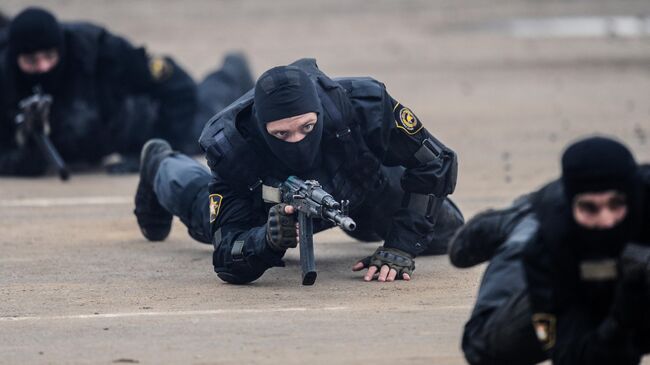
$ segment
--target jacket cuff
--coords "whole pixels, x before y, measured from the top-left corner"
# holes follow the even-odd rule
[[[395,213],[391,227],[384,243],[384,247],[398,249],[414,256],[415,257],[425,251],[428,246],[431,239],[431,234],[433,230],[432,224],[424,217],[405,209],[400,209]]]

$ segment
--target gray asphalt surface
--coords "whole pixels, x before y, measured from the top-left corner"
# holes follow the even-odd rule
[[[319,277],[315,287],[301,287],[297,251],[287,254],[287,268],[274,268],[251,286],[232,286],[221,283],[212,272],[211,247],[191,241],[180,222],[175,222],[171,237],[163,243],[148,243],[140,234],[131,211],[137,176],[108,176],[98,171],[78,173],[66,184],[54,178],[0,180],[0,364],[73,363],[316,364],[347,363],[464,364],[459,346],[462,327],[470,312],[483,267],[456,271],[444,256],[419,258],[412,282],[367,283],[349,269],[356,260],[372,252],[377,245],[354,242],[338,230],[316,235],[316,253]],[[468,218],[483,208],[497,207],[557,176],[559,156],[565,144],[584,134],[597,132],[617,136],[631,146],[640,161],[650,161],[650,37],[521,37],[508,31],[507,22],[514,19],[572,16],[650,15],[648,1],[403,1],[190,1],[41,1],[65,20],[85,19],[100,23],[157,53],[170,53],[198,79],[216,65],[225,53],[235,49],[246,52],[257,75],[268,68],[306,56],[316,57],[323,71],[339,76],[372,76],[384,82],[393,96],[414,110],[430,131],[460,154],[461,170],[455,199]],[[27,4],[21,1],[5,0],[1,9],[12,15]]]

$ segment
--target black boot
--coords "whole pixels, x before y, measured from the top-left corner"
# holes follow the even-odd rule
[[[135,207],[134,214],[136,215],[138,224],[144,237],[151,241],[163,241],[169,234],[171,227],[173,215],[161,206],[155,193],[153,187],[153,182],[161,162],[165,158],[173,154],[171,147],[166,141],[159,139],[151,139],[142,148],[140,159],[140,178],[135,197]]]

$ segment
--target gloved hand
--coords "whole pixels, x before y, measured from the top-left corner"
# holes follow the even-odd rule
[[[410,280],[412,274],[415,269],[414,257],[412,255],[400,250],[392,248],[379,247],[372,256],[369,256],[357,262],[353,267],[353,271],[358,271],[367,268],[369,269],[364,278],[365,282],[373,280],[375,274],[379,271],[378,281],[393,281],[396,279]]]
[[[283,203],[274,206],[269,210],[266,228],[266,240],[268,245],[274,250],[280,252],[284,251],[289,248],[295,248],[298,243],[298,233],[297,218],[294,213],[294,207]]]

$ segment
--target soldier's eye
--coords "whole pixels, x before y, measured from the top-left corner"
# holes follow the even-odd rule
[[[285,131],[276,131],[278,132],[273,132],[273,136],[280,139],[285,139],[288,133]]]
[[[582,211],[586,214],[592,215],[596,215],[600,213],[601,209],[601,206],[593,202],[589,201],[578,201],[576,204],[578,209]]]
[[[626,197],[621,195],[617,195],[610,199],[608,203],[610,210],[616,210],[621,209],[627,205]]]
[[[307,133],[311,132],[314,128],[314,124],[312,123],[313,124],[308,124],[304,126],[303,125],[303,130],[306,134]]]

